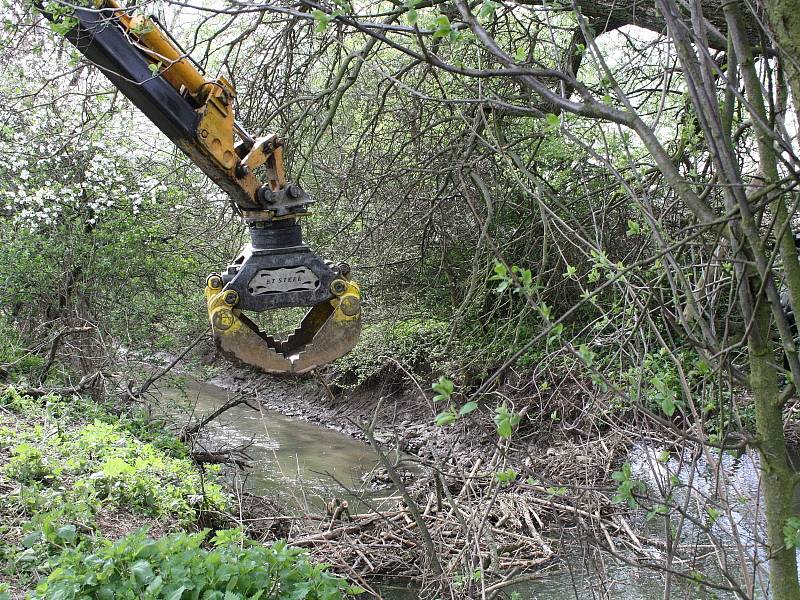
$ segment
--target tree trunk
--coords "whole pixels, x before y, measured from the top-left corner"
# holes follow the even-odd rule
[[[761,460],[762,486],[764,495],[769,557],[771,596],[774,600],[796,600],[800,597],[795,548],[787,549],[784,544],[783,527],[789,517],[793,515],[794,476],[789,464],[784,433],[782,404],[779,399],[777,377],[772,350],[769,343],[770,309],[762,299],[756,313],[748,345],[751,371],[751,384],[754,395],[757,436]]]
[[[795,112],[800,118],[800,11],[796,0],[765,0],[764,4],[775,41],[782,56],[782,60],[794,101]]]

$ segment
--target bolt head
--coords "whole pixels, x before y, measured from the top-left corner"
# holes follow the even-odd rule
[[[229,290],[223,295],[223,300],[227,305],[232,306],[236,305],[239,301],[239,296],[237,292],[233,290]]]
[[[209,275],[206,282],[207,286],[213,289],[221,289],[223,286],[223,280],[219,274],[214,273],[214,274]]]
[[[336,279],[331,283],[330,288],[331,292],[336,295],[339,296],[345,293],[347,289],[347,285],[346,282],[340,279]]]
[[[360,300],[357,296],[349,295],[341,299],[340,307],[343,313],[348,316],[356,316],[360,311]]]
[[[270,204],[274,202],[274,193],[270,188],[266,186],[262,186],[256,191],[257,199],[263,204]]]
[[[212,319],[212,323],[215,329],[222,331],[226,331],[232,327],[235,321],[233,314],[229,309],[221,309],[214,312]]]
[[[287,188],[287,193],[291,199],[295,199],[299,198],[302,194],[302,189],[298,186],[294,184],[290,184]]]

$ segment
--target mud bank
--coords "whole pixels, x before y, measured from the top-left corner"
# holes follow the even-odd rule
[[[226,367],[223,372],[207,382],[237,394],[243,394],[257,401],[265,408],[282,414],[293,419],[307,421],[345,434],[369,444],[365,429],[372,427],[374,440],[385,450],[393,450],[427,462],[440,455],[450,465],[462,464],[470,468],[478,460],[485,461],[497,451],[497,436],[491,421],[475,415],[451,427],[439,427],[433,424],[437,409],[423,391],[414,386],[400,387],[393,385],[370,385],[351,390],[338,391],[334,394],[324,383],[316,379],[282,379],[234,367]],[[464,437],[469,427],[469,443],[464,443]]]
[[[530,477],[556,486],[566,482],[596,486],[611,483],[611,474],[625,459],[632,445],[631,441],[613,430],[610,423],[598,418],[606,409],[606,399],[595,396],[576,382],[567,383],[548,395],[534,394],[526,388],[498,392],[481,401],[477,410],[444,427],[435,425],[435,416],[446,407],[433,403],[429,383],[398,385],[396,380],[333,392],[319,378],[283,379],[227,365],[209,382],[233,393],[244,394],[258,401],[265,407],[295,419],[306,420],[368,442],[364,429],[372,425],[375,439],[383,447],[401,452],[432,466],[438,459],[449,467],[456,467],[467,475],[476,463],[495,464],[504,469],[514,468],[520,481]],[[495,410],[502,403],[521,417],[511,440],[501,439],[498,435]],[[456,407],[467,400],[455,394],[454,400]]]

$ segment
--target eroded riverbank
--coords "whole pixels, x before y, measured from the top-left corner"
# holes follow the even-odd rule
[[[592,505],[588,494],[576,497],[518,473],[513,485],[497,487],[494,473],[501,469],[525,468],[524,462],[512,463],[505,448],[495,442],[473,452],[459,453],[464,444],[453,432],[420,423],[407,396],[388,403],[378,395],[377,405],[389,416],[377,430],[383,449],[403,449],[423,468],[439,472],[442,488],[437,495],[435,481],[413,481],[407,486],[437,538],[432,539],[436,553],[462,534],[436,528],[443,515],[454,513],[452,499],[462,515],[481,515],[494,539],[495,550],[509,550],[497,544],[498,533],[539,538],[535,546],[518,545],[513,560],[526,560],[526,570],[518,569],[515,584],[498,586],[491,578],[492,543],[478,549],[479,560],[471,570],[476,595],[516,591],[524,597],[558,600],[579,597],[604,597],[631,600],[650,600],[663,597],[663,577],[654,566],[667,554],[662,533],[611,502]],[[296,489],[287,496],[310,514],[321,508],[320,501],[328,494],[343,494],[342,478],[349,477],[348,489],[366,491],[362,478],[377,462],[372,450],[356,440],[366,437],[356,423],[363,423],[371,407],[363,400],[348,403],[346,398],[332,401],[318,385],[263,381],[254,390],[252,381],[231,379],[229,391],[207,386],[203,387],[215,400],[204,405],[209,409],[233,393],[248,393],[260,401],[264,414],[246,408],[210,432],[210,441],[239,442],[258,435],[263,452],[249,477],[254,483],[262,479],[263,488],[284,493],[298,483],[318,499],[309,503],[307,493]],[[365,513],[353,524],[316,525],[314,532],[304,531],[298,539],[323,560],[332,560],[371,580],[402,575],[396,569],[402,562],[408,575],[429,573],[430,563],[416,562],[425,559],[414,518],[403,504],[395,501],[376,510],[386,528],[379,528]],[[620,555],[642,566],[621,565],[598,550],[607,544],[616,546]],[[679,579],[676,587],[697,598],[711,597]],[[382,569],[382,552],[394,553],[395,569]],[[569,466],[574,472],[586,467],[578,452]],[[608,541],[587,538],[589,530],[608,536]],[[337,431],[324,430],[311,422],[320,420]],[[734,597],[730,591],[716,590],[717,598]],[[479,438],[474,437],[467,449],[477,449]],[[342,453],[335,450],[338,443],[350,448]],[[542,454],[551,458],[561,450],[548,453],[549,445]],[[695,567],[712,568],[706,562],[698,561]],[[281,428],[290,434],[282,443]],[[513,564],[498,562],[499,566],[513,569]],[[434,434],[440,436],[436,443],[429,443]],[[553,553],[549,556],[541,552],[544,547]],[[432,478],[428,471],[419,480]],[[397,532],[411,533],[407,539]],[[464,476],[458,469],[469,468]],[[444,506],[437,506],[440,497]]]

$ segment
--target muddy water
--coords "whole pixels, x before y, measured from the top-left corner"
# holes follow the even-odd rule
[[[344,434],[268,410],[255,411],[243,404],[227,411],[208,426],[206,438],[199,441],[208,449],[219,450],[248,444],[247,455],[252,459],[245,483],[247,489],[255,493],[277,495],[287,506],[287,510],[300,511],[310,509],[319,513],[325,502],[334,497],[348,498],[347,490],[358,490],[365,487],[362,478],[376,466],[376,455],[367,445]],[[229,393],[220,387],[190,380],[184,389],[169,388],[161,392],[163,402],[177,404],[187,407],[199,418],[214,411],[229,399]]]
[[[277,495],[288,512],[321,511],[326,500],[336,497],[352,499],[347,490],[364,491],[363,477],[376,466],[376,457],[368,446],[344,434],[268,410],[256,411],[242,405],[228,411],[209,427],[206,448],[215,450],[247,444],[252,466],[245,485],[254,492]],[[662,600],[664,581],[651,570],[621,565],[584,553],[579,544],[567,534],[561,545],[562,560],[536,580],[515,589],[521,599],[556,600],[612,599],[617,600]],[[168,388],[161,392],[165,406],[180,404],[192,408],[196,417],[210,413],[229,399],[229,393],[217,386],[191,381],[182,389]],[[672,597],[690,600],[733,597],[724,593],[710,594],[685,585],[675,585]],[[381,590],[385,598],[394,600],[418,598],[416,591],[388,586]],[[647,451],[639,448],[631,457],[638,475],[645,479],[641,461]],[[744,469],[737,483],[743,486],[757,480],[757,472]],[[661,537],[659,531],[642,523],[643,528],[650,537]],[[376,504],[389,492],[373,493],[369,495]]]

